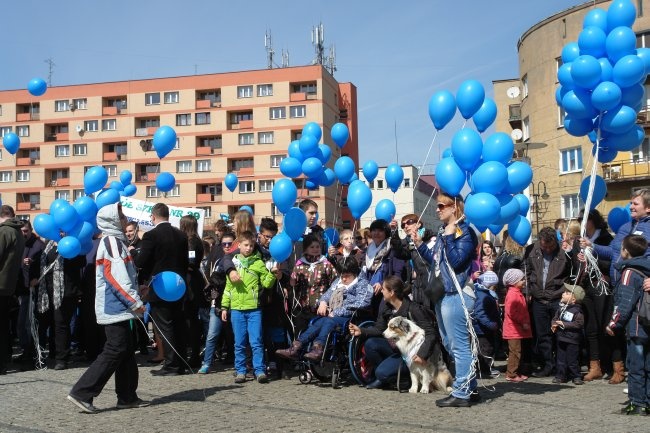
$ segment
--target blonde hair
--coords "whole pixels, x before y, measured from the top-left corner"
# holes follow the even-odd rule
[[[514,256],[523,257],[524,251],[524,246],[520,245],[514,240],[509,235],[505,240],[503,244],[503,250],[508,253]]]
[[[567,225],[566,230],[566,235],[564,236],[564,240],[569,243],[573,242],[572,241],[580,236],[581,223],[579,221],[575,220],[571,220]]]
[[[234,214],[233,218],[235,234],[238,239],[243,232],[248,231],[254,234],[257,232],[254,221],[252,216],[249,212],[245,211],[239,211]]]
[[[354,236],[355,238],[354,233],[352,230],[348,229],[344,229],[339,233],[339,237],[340,239],[347,235],[351,237],[354,242]]]
[[[451,196],[445,193],[440,192],[437,197],[437,202],[445,205],[446,206],[455,205],[455,211],[454,215],[456,219],[461,218],[464,214],[464,204],[463,197],[459,195],[457,196]]]

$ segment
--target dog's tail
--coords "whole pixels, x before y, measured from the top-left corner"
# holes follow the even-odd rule
[[[439,390],[449,391],[453,381],[453,379],[449,371],[445,368],[443,369],[439,369],[434,379],[434,387]]]

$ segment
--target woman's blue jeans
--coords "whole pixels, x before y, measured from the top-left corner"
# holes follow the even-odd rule
[[[217,315],[214,306],[209,309],[209,323],[204,353],[203,366],[210,367],[213,361],[216,347],[223,325],[220,315]]]

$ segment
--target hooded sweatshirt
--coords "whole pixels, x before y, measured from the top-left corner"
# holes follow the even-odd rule
[[[21,269],[21,262],[25,244],[25,240],[20,230],[22,226],[16,219],[8,219],[0,224],[0,296],[13,296]]]
[[[137,292],[136,269],[127,248],[127,239],[122,230],[116,203],[100,208],[97,217],[97,225],[103,236],[98,247],[96,259],[96,288],[95,307],[97,322],[102,325],[115,323],[132,319],[134,316],[131,312],[140,308],[143,304]]]
[[[644,328],[638,319],[638,310],[639,302],[642,298],[644,293],[643,286],[644,277],[650,276],[650,262],[647,256],[643,256],[621,261],[615,264],[616,270],[620,273],[621,277],[616,286],[614,293],[614,310],[609,325],[611,329],[620,331],[625,328],[627,332],[627,338],[635,337],[648,339],[648,329]]]

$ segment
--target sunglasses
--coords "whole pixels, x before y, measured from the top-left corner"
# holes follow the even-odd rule
[[[416,223],[416,220],[412,219],[409,219],[401,223],[401,228],[404,229],[407,225],[411,225]]]
[[[358,241],[364,240],[363,239],[363,237],[359,236],[358,235],[355,239]]]
[[[231,246],[234,243],[232,242],[221,242],[221,245],[227,247]]]
[[[448,204],[438,203],[436,207],[437,207],[438,210],[442,210],[446,208],[447,207],[452,206],[452,204]]]
[[[268,240],[270,240],[276,235],[268,235],[260,233],[260,236],[263,237]]]

